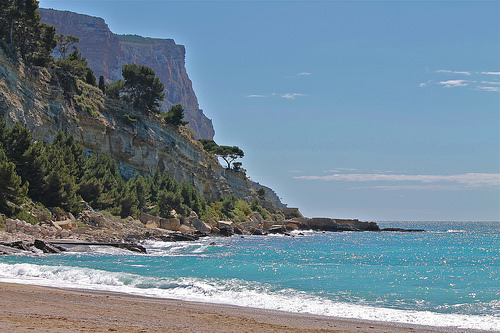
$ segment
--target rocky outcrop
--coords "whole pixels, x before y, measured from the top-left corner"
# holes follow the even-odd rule
[[[306,222],[312,230],[331,231],[380,231],[379,226],[374,222],[362,222],[356,219],[342,219],[320,218],[314,218],[310,219],[306,219]]]
[[[134,63],[147,66],[152,68],[165,86],[165,99],[162,106],[162,110],[167,110],[171,105],[181,104],[185,111],[185,119],[189,121],[188,126],[192,128],[196,138],[205,138],[212,139],[215,134],[211,120],[207,118],[199,107],[197,98],[193,90],[192,85],[185,68],[185,49],[183,45],[178,45],[171,39],[161,39],[127,35],[116,35],[111,32],[105,21],[101,18],[64,11],[39,8],[43,22],[55,26],[58,33],[77,36],[81,39],[77,46],[81,53],[86,58],[96,77],[102,76],[109,82],[114,81],[121,78],[121,69],[124,64]]]

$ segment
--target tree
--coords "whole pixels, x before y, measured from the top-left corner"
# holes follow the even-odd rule
[[[205,151],[210,153],[214,153],[216,148],[218,147],[218,146],[214,140],[210,139],[199,139],[200,143],[202,144]]]
[[[121,208],[117,208],[120,204],[121,195],[125,184],[119,172],[118,166],[115,160],[111,156],[104,154],[96,154],[85,161],[84,172],[79,187],[78,194],[94,208],[103,209],[111,209],[115,212],[120,213]]]
[[[1,144],[0,145],[0,211],[10,214],[12,213],[12,209],[9,204],[21,204],[26,198],[28,190],[28,184],[26,183],[22,184],[21,177],[16,172],[14,163],[9,162]]]
[[[103,75],[99,76],[99,81],[98,88],[104,93],[106,93],[106,89],[105,80],[103,76],[101,76]]]
[[[184,116],[184,111],[183,107],[179,104],[177,104],[172,106],[164,116],[164,118],[167,123],[175,126],[186,125],[190,122],[189,121],[185,121],[183,120]]]
[[[29,130],[23,127],[20,122],[16,122],[15,124],[6,131],[7,133],[5,137],[4,148],[5,146],[5,153],[9,160],[15,164],[18,169],[23,169],[25,160],[24,158],[24,154],[29,148],[32,144],[33,138]]]
[[[44,23],[40,23],[39,27],[40,35],[35,47],[33,47],[33,51],[29,59],[33,64],[40,66],[44,66],[51,62],[53,58],[51,54],[57,43],[55,38],[56,30],[54,26],[48,25]]]
[[[124,79],[124,95],[133,105],[136,109],[159,113],[160,102],[164,100],[164,86],[151,68],[141,65],[129,64],[122,67],[122,75]]]
[[[57,43],[57,45],[56,49],[60,56],[60,58],[65,59],[67,54],[72,46],[78,42],[79,42],[79,38],[73,35],[56,34],[55,36]]]
[[[227,169],[231,169],[231,163],[238,158],[244,158],[244,153],[239,147],[235,146],[219,146],[214,140],[208,139],[200,139],[205,151],[212,153],[221,158],[227,163]],[[234,163],[234,170],[239,171],[242,165],[239,161],[238,163]]]
[[[118,99],[120,98],[120,94],[123,92],[124,88],[124,81],[122,80],[118,80],[116,81],[105,85],[105,94],[109,97],[114,99]]]
[[[38,1],[34,0],[3,0],[0,4],[0,37],[6,41],[12,49],[17,51],[23,59],[34,63],[37,65],[45,65],[50,58],[50,54],[55,46],[55,28],[40,22],[41,17],[38,11]]]
[[[95,76],[93,75],[93,71],[88,65],[86,58],[82,56],[77,47],[68,55],[66,57],[61,59],[57,59],[56,63],[57,67],[63,71],[64,73],[68,73],[80,80],[88,83],[95,86],[96,82]]]
[[[241,171],[242,163],[240,162],[234,162],[233,165],[233,170],[237,172]]]
[[[216,155],[224,160],[227,164],[227,169],[231,169],[231,163],[238,158],[242,158],[244,157],[244,153],[239,147],[235,146],[219,146],[214,150],[215,155]]]

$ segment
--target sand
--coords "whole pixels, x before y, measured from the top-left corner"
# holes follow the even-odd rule
[[[157,299],[121,294],[51,288],[20,284],[0,283],[0,331],[5,332],[216,332],[285,332],[292,333],[305,332],[444,332],[473,332],[471,331],[447,328],[438,328],[354,320],[298,314],[230,306],[162,299]]]

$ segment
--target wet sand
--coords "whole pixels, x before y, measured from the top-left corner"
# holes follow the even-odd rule
[[[291,333],[330,332],[475,332],[471,330],[447,328],[438,328],[380,322],[374,322],[308,315],[221,305],[164,299],[158,299],[122,294],[51,288],[20,284],[0,283],[0,325],[2,332],[215,332],[287,332]]]

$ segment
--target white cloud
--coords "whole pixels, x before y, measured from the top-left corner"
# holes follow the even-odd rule
[[[449,73],[454,74],[467,75],[467,76],[471,75],[471,73],[466,71],[460,71],[444,70],[437,70],[434,72],[439,73]]]
[[[484,91],[499,92],[500,92],[500,87],[488,86],[478,86],[479,89]]]
[[[245,96],[248,98],[264,98],[268,96],[256,94],[252,94],[250,95]]]
[[[482,84],[495,85],[500,85],[500,81],[481,81]]]
[[[489,75],[500,75],[500,72],[480,72],[480,74]]]
[[[431,184],[427,186],[437,187],[442,186],[449,187],[450,184],[457,188],[500,187],[500,174],[488,173],[471,173],[452,175],[416,175],[394,174],[385,174],[381,173],[363,174],[356,173],[348,174],[334,173],[334,174],[323,176],[297,176],[293,178],[298,179],[308,180],[331,181],[358,182],[413,182]],[[410,188],[422,188],[422,185],[406,184],[388,185],[382,186],[382,188],[395,188],[399,187]],[[381,188],[380,186],[375,186],[375,188]]]
[[[301,72],[293,75],[285,76],[285,78],[294,78],[307,76],[311,76],[313,74],[309,72]]]
[[[348,172],[352,172],[357,170],[358,169],[350,168],[333,168],[335,169],[327,170],[322,171],[325,173],[333,173]]]
[[[297,97],[307,96],[305,94],[297,93],[287,93],[283,95],[281,95],[282,98],[289,99],[295,99]]]
[[[465,80],[449,80],[445,81],[440,81],[439,84],[440,84],[447,88],[460,87],[464,87],[468,85],[467,81]]]

